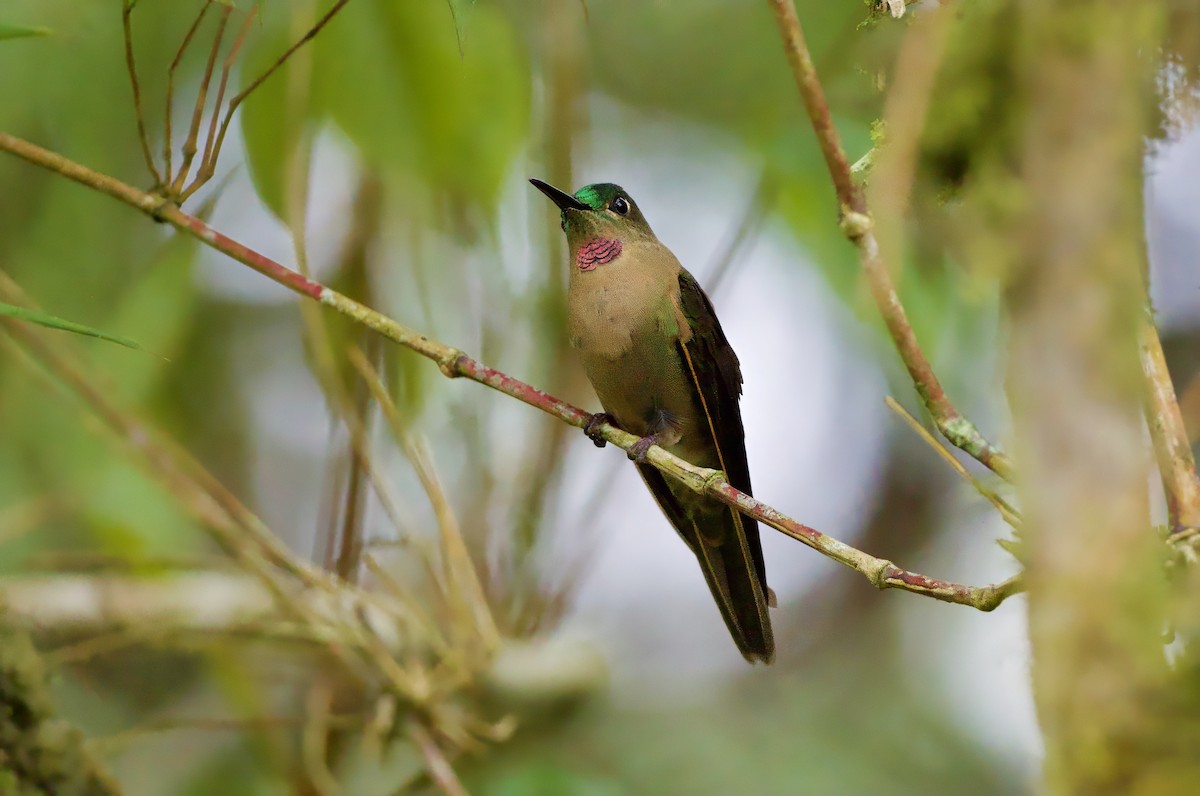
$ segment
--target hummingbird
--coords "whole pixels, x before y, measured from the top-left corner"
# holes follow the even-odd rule
[[[641,438],[627,451],[660,508],[695,556],[733,640],[747,661],[771,663],[775,644],[767,609],[775,597],[768,587],[757,522],[710,496],[702,495],[665,476],[645,459],[647,450],[654,444],[695,465],[723,471],[729,483],[750,495],[751,488],[739,402],[743,382],[738,359],[726,338],[710,301],[697,281],[657,237],[631,196],[617,184],[590,184],[571,195],[536,178],[529,181],[557,205],[569,247],[570,267],[567,300],[567,323],[570,340],[603,408],[586,424],[585,431],[599,447],[605,444],[597,429],[606,422]]]

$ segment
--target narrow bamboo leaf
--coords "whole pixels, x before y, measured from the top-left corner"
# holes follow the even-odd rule
[[[13,25],[0,22],[0,40],[33,37],[40,37],[52,35],[52,31],[48,28],[37,26],[27,26]]]
[[[147,350],[137,342],[127,338],[106,333],[99,330],[38,311],[22,307],[0,302],[0,316],[7,316],[35,323],[47,327],[93,337],[117,344],[131,349],[143,351]]]
[[[448,4],[455,30],[460,58],[463,57],[465,53],[464,43],[467,18],[469,11],[475,0],[448,0]]]

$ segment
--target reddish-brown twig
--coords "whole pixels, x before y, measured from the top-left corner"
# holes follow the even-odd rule
[[[918,343],[880,253],[865,199],[852,180],[851,169],[844,152],[802,31],[793,0],[770,0],[784,43],[784,48],[834,186],[839,206],[842,232],[856,247],[861,265],[880,313],[917,391],[939,430],[949,441],[1007,480],[1013,478],[1013,467],[1007,456],[982,436],[976,427],[953,406]]]

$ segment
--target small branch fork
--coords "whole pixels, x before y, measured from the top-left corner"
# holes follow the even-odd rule
[[[220,233],[157,195],[150,194],[9,134],[0,131],[0,149],[119,200],[194,237],[292,291],[321,303],[437,363],[447,378],[465,377],[508,395],[579,428],[585,427],[593,415],[476,360],[460,351],[410,329],[376,311],[310,279]],[[655,446],[648,450],[647,461],[698,493],[708,494],[864,575],[878,589],[894,588],[988,611],[1022,588],[1017,577],[994,586],[974,587],[938,580],[902,569],[891,562],[870,555],[798,522],[729,484],[720,471],[696,467]],[[606,424],[597,429],[604,439],[627,451],[639,438]]]
[[[1014,469],[1008,457],[985,438],[951,403],[917,341],[880,252],[866,201],[852,179],[851,169],[835,127],[792,0],[770,0],[796,82],[826,163],[838,199],[842,231],[857,250],[860,263],[885,324],[917,391],[939,431],[953,444],[1009,482],[1013,479]]]
[[[151,153],[133,47],[132,14],[138,0],[124,0],[122,11],[126,65],[130,80],[138,133],[145,163],[154,183],[152,193],[175,205],[181,205],[214,177],[216,164],[234,113],[244,100],[287,61],[299,48],[316,36],[350,0],[338,0],[307,33],[291,46],[269,67],[229,101],[223,114],[221,110],[231,72],[258,12],[257,5],[247,14],[223,61],[216,97],[202,150],[200,138],[209,90],[229,18],[234,9],[232,5],[212,0],[205,0],[183,39],[168,71],[164,119],[164,170],[160,171]],[[175,74],[210,7],[220,6],[216,32],[208,56],[195,103],[187,137],[182,146],[179,170],[174,172],[172,150],[172,122]],[[188,181],[198,153],[200,158],[193,178]]]

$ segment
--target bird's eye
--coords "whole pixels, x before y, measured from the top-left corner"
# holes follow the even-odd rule
[[[617,196],[610,205],[611,209],[620,215],[624,216],[628,214],[629,210],[628,202],[622,196]]]

